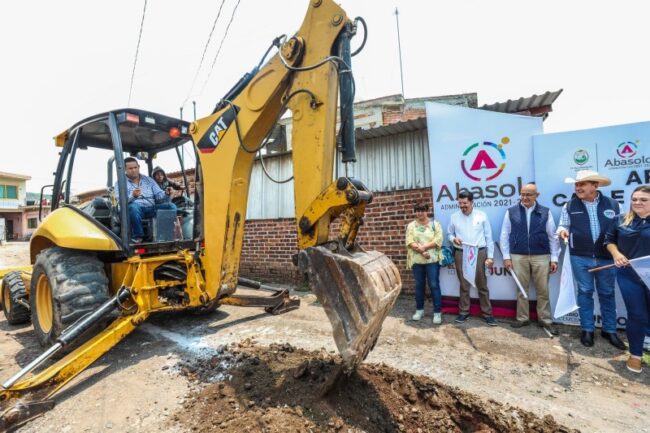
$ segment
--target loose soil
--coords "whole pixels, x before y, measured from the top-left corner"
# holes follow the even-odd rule
[[[534,432],[545,433],[578,431],[561,426],[550,416],[540,418],[530,412],[492,401],[486,401],[476,396],[442,384],[427,377],[417,376],[380,364],[365,364],[349,375],[342,372],[340,358],[323,350],[319,352],[307,352],[287,344],[258,347],[249,339],[241,343],[232,345],[207,361],[182,368],[183,372],[195,380],[209,381],[216,375],[226,375],[223,380],[210,384],[192,395],[174,415],[172,425],[180,425],[199,433],[206,433],[218,430],[236,432],[254,431],[267,432],[453,432]]]
[[[498,318],[498,327],[489,327],[474,317],[461,326],[453,323],[454,316],[443,314],[443,325],[433,326],[430,303],[423,321],[411,321],[414,301],[409,295],[399,299],[385,322],[377,344],[355,376],[335,384],[330,393],[318,400],[316,389],[335,372],[338,361],[329,321],[313,293],[294,292],[301,300],[301,308],[279,316],[267,315],[263,309],[224,306],[209,316],[179,315],[153,316],[58,393],[54,409],[19,429],[19,433],[152,432],[184,433],[210,428],[214,431],[311,431],[352,432],[384,426],[398,432],[401,423],[406,431],[446,431],[432,426],[449,419],[451,431],[462,431],[464,425],[479,432],[483,421],[485,431],[507,431],[522,425],[530,431],[550,431],[558,425],[584,432],[650,433],[650,365],[645,365],[642,374],[632,374],[625,369],[626,354],[612,347],[598,334],[593,349],[581,346],[577,327],[559,326],[560,336],[550,340],[536,325],[513,330],[510,319]],[[31,325],[10,326],[0,312],[0,382],[5,380],[41,353]],[[0,245],[0,267],[28,264],[28,243]],[[202,398],[216,397],[220,382],[227,397],[211,402],[222,406],[203,408]],[[297,367],[307,362],[304,376],[293,377]],[[448,418],[432,418],[434,413],[449,413]],[[256,292],[238,289],[238,294],[252,294]],[[431,395],[440,409],[430,406]],[[237,425],[239,415],[248,420]]]

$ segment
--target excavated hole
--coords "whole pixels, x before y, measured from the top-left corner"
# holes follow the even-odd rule
[[[541,418],[528,411],[492,401],[488,401],[425,377],[412,375],[385,365],[365,364],[349,376],[340,374],[340,357],[325,351],[309,352],[284,344],[273,344],[269,347],[259,347],[254,341],[248,340],[222,348],[213,356],[181,361],[180,371],[200,386],[184,402],[182,408],[171,417],[171,423],[189,431],[204,433],[216,431],[243,432],[506,432],[578,432],[557,424],[551,415]]]

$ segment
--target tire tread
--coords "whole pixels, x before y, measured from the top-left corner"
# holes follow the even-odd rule
[[[12,271],[5,275],[2,281],[2,290],[9,290],[9,295],[11,303],[9,313],[3,304],[3,310],[8,323],[14,325],[26,323],[30,321],[30,312],[28,308],[16,302],[19,298],[27,299],[27,294],[25,285],[20,272],[16,271]]]

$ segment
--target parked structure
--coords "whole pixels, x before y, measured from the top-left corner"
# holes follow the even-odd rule
[[[26,182],[32,178],[28,175],[24,175],[4,172],[0,172],[0,219],[4,219],[4,239],[8,241],[15,240],[24,240],[28,239],[39,224],[38,218],[40,194],[26,192]],[[47,215],[47,208],[43,207],[43,216]],[[45,204],[49,204],[49,196]]]

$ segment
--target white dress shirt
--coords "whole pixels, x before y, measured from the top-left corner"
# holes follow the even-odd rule
[[[449,241],[455,246],[453,243],[454,238],[460,238],[464,243],[478,246],[480,248],[487,247],[487,258],[494,258],[494,243],[492,237],[491,227],[486,214],[482,211],[474,209],[468,216],[459,211],[455,212],[451,216],[450,222],[447,229]]]
[[[549,211],[546,226],[546,230],[549,240],[551,259],[552,262],[557,262],[560,251],[560,246],[555,224],[551,214]],[[504,261],[511,259],[510,252],[509,238],[511,231],[511,224],[509,216],[509,210],[506,210],[502,226],[500,237],[500,246]],[[526,220],[528,232],[530,232],[530,223],[531,215],[537,205],[536,203],[535,206],[528,208],[524,207],[526,214]]]

